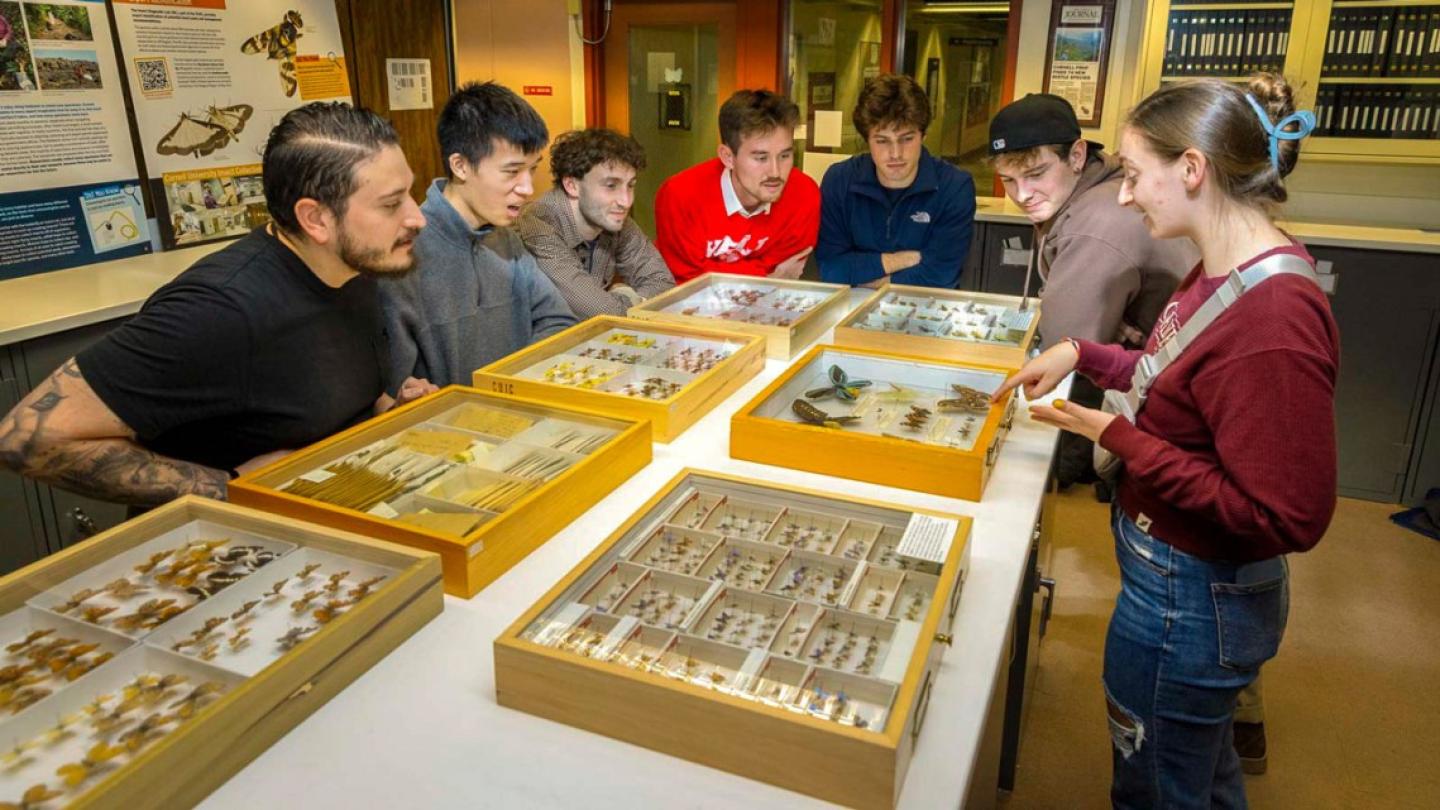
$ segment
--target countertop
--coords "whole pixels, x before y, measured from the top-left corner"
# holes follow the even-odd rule
[[[311,808],[414,807],[634,808],[683,806],[689,808],[796,808],[829,806],[808,797],[499,706],[494,696],[493,640],[683,467],[697,467],[824,491],[973,516],[971,564],[953,627],[954,647],[946,650],[899,804],[906,808],[957,808],[967,796],[989,705],[1009,650],[1006,634],[1017,598],[1057,434],[1019,409],[981,503],[974,503],[735,460],[728,453],[730,417],[790,365],[772,358],[761,373],[669,445],[656,445],[654,461],[471,600],[446,597],[444,612],[260,756],[202,803],[206,809],[304,805]]]

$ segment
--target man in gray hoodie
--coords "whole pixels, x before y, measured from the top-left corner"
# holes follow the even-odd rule
[[[1042,305],[1039,331],[1043,349],[1068,338],[1141,347],[1175,288],[1199,260],[1198,250],[1186,239],[1157,240],[1150,236],[1142,214],[1117,202],[1123,171],[1117,159],[1103,152],[1101,145],[1084,140],[1073,109],[1065,99],[1049,94],[1031,94],[1006,106],[992,119],[990,152],[1006,193],[1035,225],[1030,272],[1038,275]],[[1071,433],[1062,433],[1056,474],[1062,486],[1093,479],[1091,441]],[[1079,404],[1099,408],[1103,393],[1086,379],[1077,376],[1070,397]],[[1036,282],[1027,276],[1027,289]]]
[[[430,380],[437,385],[470,384],[474,370],[577,323],[554,284],[543,274],[513,227],[524,204],[533,194],[533,176],[549,136],[544,122],[529,104],[505,87],[490,82],[465,84],[452,96],[443,109],[436,129],[449,178],[433,180],[421,209],[429,224],[415,240],[416,273],[381,284],[380,293],[390,358],[387,387],[397,388],[408,377]]]

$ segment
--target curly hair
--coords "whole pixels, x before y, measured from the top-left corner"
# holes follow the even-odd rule
[[[924,135],[931,121],[931,112],[928,98],[924,90],[909,76],[897,74],[885,74],[866,80],[852,115],[852,123],[863,138],[867,138],[872,129],[889,125],[897,128],[906,125],[912,126]]]
[[[646,167],[644,148],[633,138],[610,129],[589,128],[567,132],[557,137],[551,149],[550,164],[555,185],[560,186],[565,178],[583,179],[595,166],[610,163],[616,163],[628,166],[638,172]]]

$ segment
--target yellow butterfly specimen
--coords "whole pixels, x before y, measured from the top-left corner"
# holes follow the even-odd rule
[[[56,774],[61,777],[68,787],[75,787],[86,781],[103,768],[108,762],[116,757],[126,753],[126,749],[119,746],[114,746],[101,742],[92,747],[78,763],[66,764],[57,769]]]

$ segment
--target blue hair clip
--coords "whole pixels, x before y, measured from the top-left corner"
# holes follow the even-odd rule
[[[1269,153],[1271,164],[1279,171],[1279,140],[1299,140],[1309,135],[1316,128],[1316,120],[1313,112],[1307,110],[1297,111],[1276,123],[1272,123],[1269,115],[1252,94],[1247,93],[1245,97],[1257,115],[1268,137]],[[1293,131],[1287,130],[1291,123],[1296,123],[1299,127]]]

